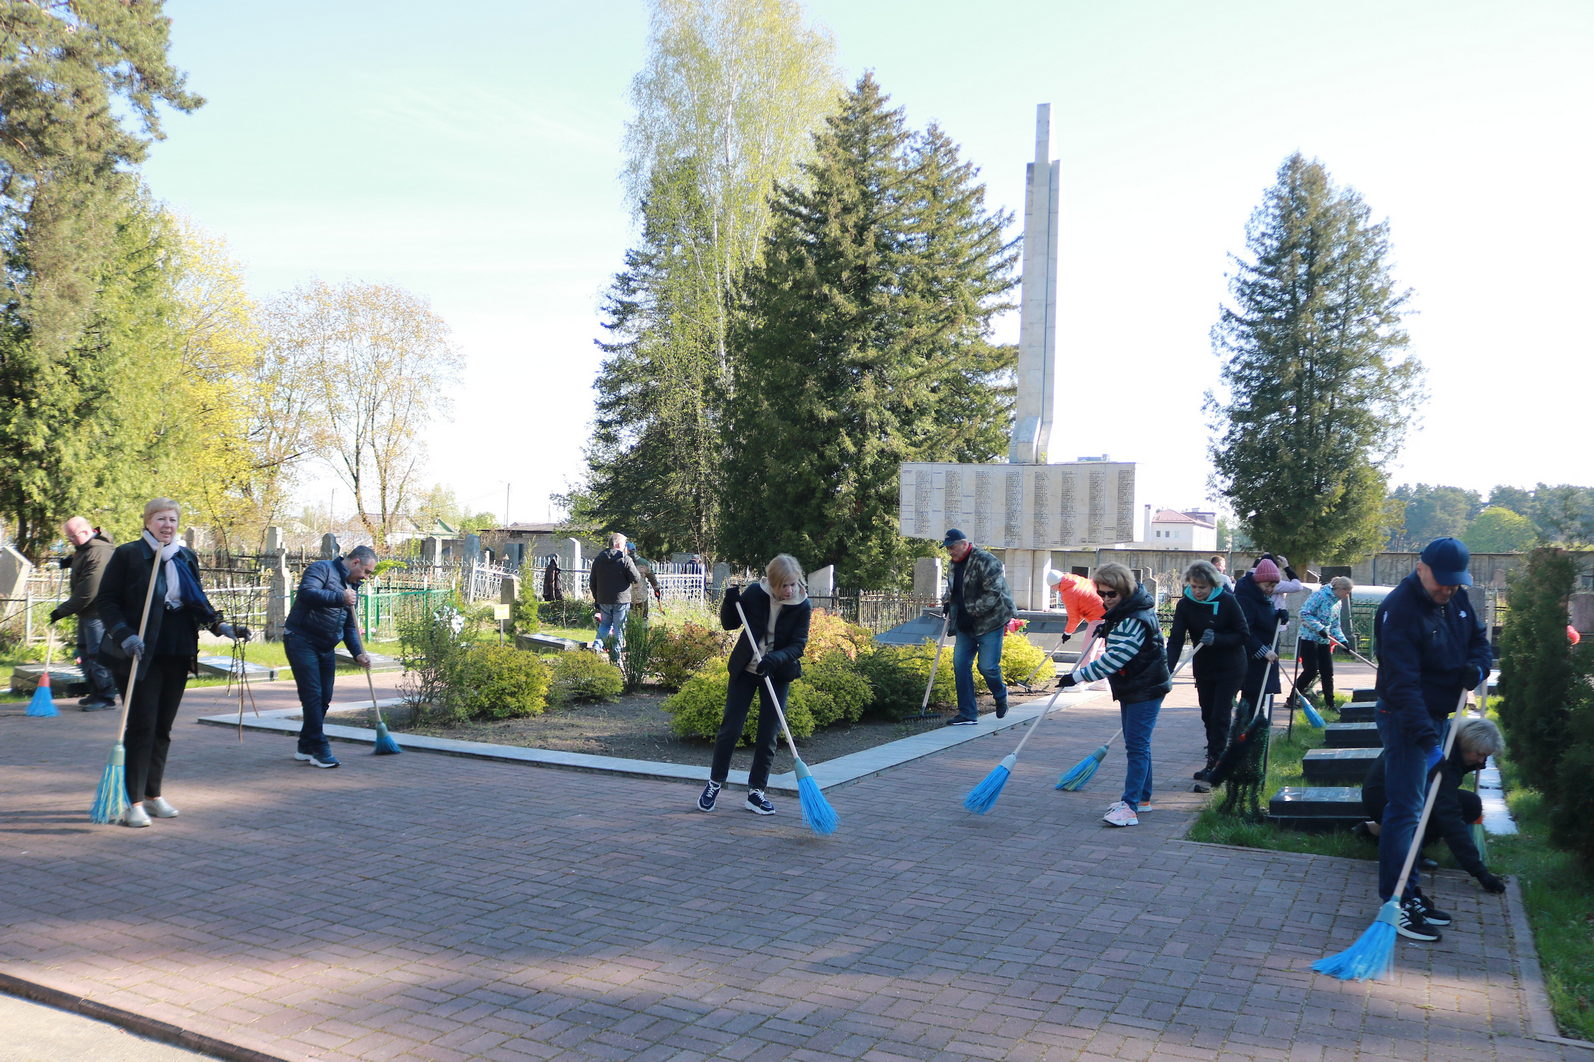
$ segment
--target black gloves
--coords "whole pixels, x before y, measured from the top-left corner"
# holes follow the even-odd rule
[[[1474,689],[1481,684],[1483,677],[1478,666],[1471,664],[1464,664],[1455,669],[1454,678],[1464,689]]]
[[[756,671],[759,676],[767,676],[771,674],[775,665],[770,655],[765,654],[756,664]]]
[[[740,586],[734,583],[727,586],[725,590],[725,600],[728,602],[734,602],[739,601]]]
[[[1506,892],[1506,883],[1499,877],[1486,870],[1478,876],[1479,885],[1487,892],[1493,894],[1500,894]]]
[[[1276,618],[1280,627],[1287,626],[1290,620],[1290,615],[1287,609],[1277,609],[1275,612]]]
[[[63,616],[59,613],[59,609],[53,609],[49,614],[48,621],[52,624],[59,621]]]
[[[1070,639],[1072,635],[1068,632],[1064,632],[1061,636],[1060,640],[1059,645],[1067,643]]]
[[[1071,672],[1060,677],[1057,684],[1058,690],[1064,690],[1073,687],[1077,681]]]
[[[1290,580],[1299,581],[1296,571],[1289,565],[1285,564],[1282,569],[1286,579]]]
[[[1210,646],[1214,644],[1216,635],[1214,628],[1209,628],[1202,633],[1199,644],[1203,646]]]

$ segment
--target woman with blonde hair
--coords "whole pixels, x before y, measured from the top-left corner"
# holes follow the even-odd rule
[[[1191,664],[1206,735],[1206,763],[1193,776],[1199,792],[1210,788],[1211,773],[1227,744],[1234,700],[1247,674],[1246,645],[1249,635],[1247,620],[1234,596],[1210,562],[1196,561],[1184,573],[1185,589],[1177,604],[1167,644],[1167,662],[1171,671],[1182,652],[1187,635],[1200,649]]]
[[[1340,604],[1351,596],[1353,582],[1349,577],[1339,576],[1312,593],[1303,604],[1299,613],[1298,658],[1301,669],[1287,707],[1295,709],[1299,690],[1308,689],[1313,678],[1320,677],[1326,708],[1334,708],[1333,648],[1338,644],[1349,644],[1340,622]]]
[[[758,726],[745,804],[746,809],[758,815],[775,815],[775,807],[764,794],[780,731],[775,707],[770,700],[771,687],[783,711],[790,683],[801,675],[801,660],[809,634],[812,605],[807,597],[803,568],[792,555],[780,554],[768,561],[765,578],[743,590],[734,583],[726,588],[719,615],[724,630],[740,630],[745,613],[747,627],[740,632],[728,662],[729,680],[722,724],[717,736],[708,781],[696,804],[700,811],[713,812],[720,791],[728,778],[733,751],[741,738],[755,691],[760,699]],[[758,643],[758,653],[754,654],[753,639]]]
[[[173,725],[190,674],[197,674],[198,631],[203,628],[224,637],[247,640],[249,629],[225,623],[209,602],[200,583],[198,558],[177,536],[181,506],[169,498],[156,498],[145,504],[143,534],[113,550],[94,603],[106,629],[100,656],[112,673],[124,702],[131,685],[134,699],[126,706],[125,751],[125,782],[129,806],[122,823],[131,827],[149,827],[152,818],[175,818],[179,811],[163,797],[163,781]]]

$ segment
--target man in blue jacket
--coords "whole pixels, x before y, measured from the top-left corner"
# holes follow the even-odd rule
[[[1376,721],[1384,749],[1387,802],[1379,846],[1379,894],[1382,901],[1390,900],[1407,856],[1426,797],[1424,783],[1430,769],[1440,762],[1444,735],[1463,691],[1479,686],[1488,678],[1492,657],[1482,623],[1464,588],[1471,585],[1468,548],[1456,538],[1439,538],[1423,549],[1417,568],[1385,598],[1376,615],[1375,630],[1378,663]],[[1419,887],[1415,867],[1403,895],[1397,933],[1412,940],[1435,941],[1441,938],[1436,927],[1450,924],[1450,915],[1435,908]]]
[[[335,648],[342,640],[361,667],[370,668],[370,656],[364,651],[355,619],[357,588],[376,566],[377,556],[369,546],[356,546],[346,557],[314,562],[306,568],[284,628],[284,650],[293,673],[302,709],[302,722],[295,759],[320,768],[335,768],[339,765],[323,732],[324,716],[330,703],[336,667]]]

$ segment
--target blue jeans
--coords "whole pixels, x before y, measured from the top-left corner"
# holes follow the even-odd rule
[[[1375,722],[1384,747],[1386,801],[1379,839],[1379,899],[1384,902],[1391,899],[1413,839],[1426,797],[1426,752],[1406,737],[1396,718],[1380,699],[1375,708]],[[1408,897],[1419,882],[1420,872],[1414,864],[1404,895]]]
[[[302,710],[302,723],[297,746],[299,752],[312,753],[329,750],[330,746],[323,733],[323,720],[332,695],[336,666],[335,647],[318,651],[301,636],[290,632],[285,634],[283,641],[285,653],[294,678]]]
[[[959,719],[977,719],[978,713],[973,675],[973,667],[977,659],[979,673],[983,676],[999,708],[1006,706],[1007,692],[1001,669],[1001,653],[1005,628],[1000,626],[979,636],[957,631],[952,662],[954,674]]]
[[[600,616],[597,628],[597,640],[606,646],[608,638],[612,635],[615,640],[614,651],[624,651],[624,634],[628,613],[631,606],[629,602],[597,605]]]
[[[78,614],[77,645],[81,669],[90,688],[90,695],[102,701],[113,702],[117,700],[117,689],[111,672],[99,658],[100,644],[104,637],[104,626],[101,619]]]
[[[1120,711],[1127,762],[1127,769],[1122,800],[1137,810],[1142,803],[1150,800],[1153,784],[1152,762],[1150,753],[1151,739],[1164,698],[1160,696],[1155,699],[1121,704]]]

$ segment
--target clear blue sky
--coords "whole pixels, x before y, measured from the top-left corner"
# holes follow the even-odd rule
[[[1393,471],[1393,482],[1444,482],[1485,492],[1496,483],[1594,482],[1577,418],[1587,415],[1590,283],[1594,4],[1583,0],[1346,0],[1330,5],[1282,0],[1151,0],[1114,4],[1090,0],[809,0],[809,18],[832,31],[848,82],[869,68],[915,128],[937,120],[981,170],[992,201],[1021,215],[1036,103],[1051,102],[1064,191],[1058,348],[1064,397],[1051,443],[1053,460],[1103,453],[1139,463],[1140,503],[1192,508],[1206,497],[1208,435],[1200,401],[1218,375],[1208,336],[1250,213],[1290,152],[1317,158],[1391,224],[1396,281],[1414,290],[1411,351],[1426,364],[1432,396]],[[432,431],[427,482],[449,484],[471,508],[501,511],[508,483],[512,520],[545,520],[549,495],[580,475],[598,365],[599,299],[634,234],[618,177],[630,79],[645,58],[648,6],[636,0],[583,4],[498,0],[456,6],[347,0],[244,5],[170,0],[174,60],[209,103],[192,116],[172,115],[144,173],[158,198],[227,242],[259,298],[313,279],[392,282],[425,296],[450,324],[469,364],[449,421]],[[324,504],[330,479],[306,491]]]

